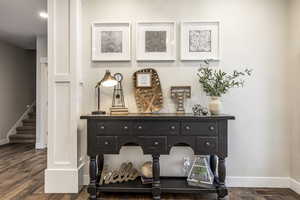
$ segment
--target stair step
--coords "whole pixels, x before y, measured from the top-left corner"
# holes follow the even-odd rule
[[[28,113],[28,115],[32,117],[36,117],[36,112],[32,112]]]
[[[27,126],[36,127],[36,123],[34,122],[23,122],[23,126]]]
[[[23,126],[21,127],[17,127],[17,129],[15,130],[20,131],[26,131],[30,130],[35,131],[36,129],[36,127],[34,126]]]
[[[14,139],[13,139],[9,141],[11,142],[9,143],[14,144],[18,144],[22,143],[23,145],[23,143],[30,144],[34,144],[35,142],[35,140],[31,139],[22,140]]]
[[[30,134],[35,135],[36,133],[36,131],[34,130],[24,130],[20,131],[17,131],[16,134]]]
[[[26,119],[21,121],[24,123],[36,123],[36,119]]]
[[[26,140],[27,139],[34,139],[37,137],[33,134],[15,134],[10,136],[9,135],[9,139]]]

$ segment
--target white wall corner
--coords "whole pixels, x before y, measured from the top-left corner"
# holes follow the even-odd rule
[[[296,181],[296,180],[291,178],[290,181],[290,189],[291,189],[300,195],[300,182]]]
[[[77,169],[46,169],[45,172],[45,193],[78,193],[81,189],[83,185],[83,181],[84,165],[82,165]]]
[[[288,177],[227,177],[226,182],[227,186],[230,187],[241,187],[260,188],[290,188],[290,178]]]
[[[4,142],[4,144],[9,143],[9,136],[15,134],[16,134],[16,128],[22,125],[22,121],[27,118],[28,113],[30,112],[35,104],[35,102],[34,102],[30,105],[28,105],[25,111],[21,116],[11,128],[6,135],[7,135],[7,138],[4,140],[0,141],[0,145],[2,145],[1,142]]]

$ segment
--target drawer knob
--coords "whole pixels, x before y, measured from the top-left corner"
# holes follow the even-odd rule
[[[136,128],[138,128],[138,130],[142,130],[144,128],[140,125]]]
[[[107,145],[110,143],[107,141],[106,140],[104,144]]]
[[[186,126],[185,128],[188,132],[189,130],[190,132],[191,128],[190,126]]]
[[[174,131],[175,129],[176,131],[176,127],[174,125],[169,128]]]
[[[206,142],[205,144],[207,147],[211,146],[211,143],[210,142]]]
[[[101,130],[105,130],[105,126],[101,125],[100,128]]]
[[[124,126],[124,130],[128,130],[130,128],[128,126]]]
[[[154,145],[158,145],[160,143],[156,141],[155,143],[154,141]]]
[[[214,131],[215,129],[215,127],[213,125],[209,127],[210,132],[211,131]]]

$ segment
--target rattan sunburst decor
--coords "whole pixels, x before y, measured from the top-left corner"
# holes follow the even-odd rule
[[[143,69],[138,71],[134,73],[133,77],[133,81],[135,90],[135,97],[137,105],[139,112],[144,113],[152,113],[157,112],[161,110],[163,106],[163,95],[160,81],[159,76],[156,70],[151,68],[146,68],[148,69]],[[140,73],[151,73],[151,78],[152,84],[151,82],[151,87],[137,87],[137,82],[136,84],[137,78],[137,74]]]

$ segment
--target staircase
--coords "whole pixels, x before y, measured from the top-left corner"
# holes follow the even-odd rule
[[[19,127],[17,127],[16,132],[17,133],[10,136],[9,135],[9,139],[10,143],[35,143],[36,141],[36,107],[34,106],[32,110],[28,115],[27,119],[24,119],[22,122],[23,125]]]

